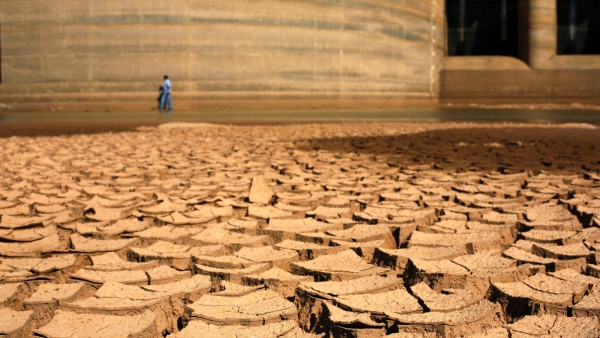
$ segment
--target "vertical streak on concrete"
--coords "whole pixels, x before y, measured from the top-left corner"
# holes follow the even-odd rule
[[[434,1],[436,0],[431,0],[430,5],[430,85],[429,96],[431,100],[434,96],[435,76],[434,74],[435,72],[434,56],[435,57],[435,27],[435,6]]]
[[[193,27],[188,17],[186,21],[186,26],[189,27],[186,31],[187,44],[186,48],[187,52],[187,79],[192,79],[193,69],[197,66],[194,64],[194,60],[191,45],[192,47],[191,28]],[[187,1],[186,6],[186,13],[190,13],[191,3],[190,1]],[[195,84],[193,90],[198,92],[198,79],[194,79]]]
[[[406,59],[405,57],[403,61],[402,59],[403,64],[402,75],[403,86],[402,93],[402,98],[406,100],[407,94],[406,88],[407,86],[407,64]],[[407,24],[406,20],[402,20],[402,31],[404,41],[408,40],[407,39]],[[406,0],[403,0],[403,6],[407,6]],[[406,52],[404,51],[405,47],[403,45],[402,48],[402,53]],[[405,15],[407,14],[402,14]]]
[[[312,42],[312,51],[311,60],[312,58],[311,67],[311,71],[312,75],[311,82],[314,83],[317,81],[316,78],[316,67],[317,45],[317,33],[318,35],[317,18],[313,16]]]
[[[2,82],[2,25],[3,19],[2,21],[2,16],[0,13],[0,85]]]
[[[529,66],[535,69],[543,68],[545,63],[556,56],[557,46],[557,25],[556,0],[519,0],[519,30],[526,33],[519,35],[519,54],[522,60],[529,64]]]
[[[343,99],[343,93],[344,71],[344,43],[345,17],[345,13],[344,0],[340,1],[341,19],[340,42],[340,67],[339,90],[339,100]]]
[[[86,40],[86,50],[85,54],[86,56],[86,60],[88,64],[85,77],[87,82],[93,82],[93,73],[94,57],[92,52],[91,54],[91,46],[90,42],[91,38],[89,32],[86,32],[85,36]],[[86,0],[84,5],[87,10],[82,12],[82,16],[87,15],[88,20],[92,20],[92,5],[89,0]]]
[[[89,74],[90,82],[93,83],[97,77],[96,74],[96,69],[97,67],[96,62],[94,62],[97,58],[97,56],[90,52],[90,61]],[[95,18],[96,13],[95,9],[94,2],[90,0],[88,0],[87,3],[89,7],[88,8],[88,15],[87,20],[93,21]],[[91,51],[92,49],[91,43],[92,42],[88,41],[89,50]],[[88,39],[92,40],[92,37],[88,35]]]

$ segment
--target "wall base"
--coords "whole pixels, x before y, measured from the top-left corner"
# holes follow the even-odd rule
[[[600,70],[528,70],[442,70],[440,76],[441,85],[440,96],[440,103],[494,103],[498,104],[513,103],[555,103],[566,104],[575,102],[590,104],[600,104]]]

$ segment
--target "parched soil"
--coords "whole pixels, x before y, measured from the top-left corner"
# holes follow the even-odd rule
[[[45,136],[17,136],[0,140],[0,337],[132,337],[147,338],[170,337],[415,337],[600,337],[600,148],[600,129],[587,125],[432,123],[369,123],[238,126],[195,124],[170,124],[140,128],[124,125],[113,131],[80,129],[47,132]]]

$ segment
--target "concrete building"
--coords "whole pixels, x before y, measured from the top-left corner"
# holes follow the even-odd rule
[[[0,5],[0,59],[1,69],[0,102],[27,109],[63,106],[73,109],[147,109],[153,106],[163,74],[172,78],[176,108],[255,107],[347,107],[425,105],[453,102],[458,103],[568,102],[600,103],[600,57],[594,42],[600,31],[600,14],[593,0],[228,0],[1,0]]]

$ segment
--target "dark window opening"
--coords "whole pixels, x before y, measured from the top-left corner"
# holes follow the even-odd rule
[[[488,55],[518,56],[518,0],[446,0],[446,11],[448,27],[448,56]]]
[[[596,0],[558,0],[557,5],[557,18],[558,22],[557,43],[557,54],[600,54],[600,1]]]

